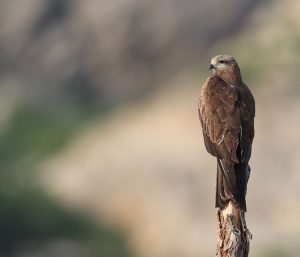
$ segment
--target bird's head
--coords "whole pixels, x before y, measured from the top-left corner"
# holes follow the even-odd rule
[[[240,83],[242,80],[239,67],[236,61],[232,56],[228,55],[218,55],[212,58],[209,66],[209,70],[213,70],[213,73],[218,76],[218,77],[231,84],[233,84]]]

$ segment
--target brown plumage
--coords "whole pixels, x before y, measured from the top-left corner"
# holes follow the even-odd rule
[[[216,207],[222,209],[226,207],[230,200],[236,207],[245,212],[246,210],[246,204],[245,199],[248,180],[250,173],[250,168],[248,164],[251,154],[252,143],[254,136],[255,101],[249,89],[242,80],[239,67],[236,61],[233,57],[226,55],[218,55],[212,59],[209,68],[212,69],[214,74],[205,81],[201,91],[198,111],[203,131],[204,142],[208,152],[217,158]]]

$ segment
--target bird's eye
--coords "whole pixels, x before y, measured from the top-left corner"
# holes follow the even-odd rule
[[[226,62],[224,60],[220,60],[219,63],[224,64]]]

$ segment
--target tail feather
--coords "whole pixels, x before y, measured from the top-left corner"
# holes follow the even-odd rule
[[[215,207],[217,208],[224,209],[227,205],[229,200],[228,199],[225,194],[224,186],[224,178],[223,173],[219,164],[218,162],[217,169],[217,174],[216,191],[216,200]]]
[[[236,198],[239,208],[246,212],[247,209],[246,204],[246,199],[245,201],[247,190],[247,184],[249,179],[250,173],[250,168],[248,164],[244,164],[243,163],[239,164],[235,164],[234,167],[237,184],[237,200]]]
[[[247,188],[247,184],[249,177],[250,168],[249,168],[248,164],[238,164],[230,165],[221,160],[218,160],[217,171],[216,196],[216,207],[222,209],[226,207],[230,200],[238,208],[245,212],[246,212],[246,202],[245,200]]]

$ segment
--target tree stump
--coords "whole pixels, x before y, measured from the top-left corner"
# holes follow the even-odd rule
[[[234,206],[230,201],[228,205],[224,210],[218,209],[217,218],[218,216],[217,240],[217,248],[216,257],[248,257],[249,249],[249,243],[252,236],[248,229],[246,225],[245,218],[245,214]]]

